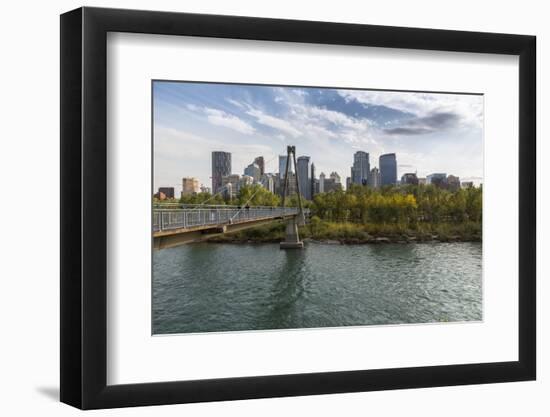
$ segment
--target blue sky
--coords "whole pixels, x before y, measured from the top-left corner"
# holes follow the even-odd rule
[[[278,172],[277,155],[286,153],[286,145],[296,145],[297,156],[308,155],[316,166],[317,175],[337,171],[343,181],[349,176],[354,152],[360,150],[369,152],[371,167],[378,166],[378,158],[380,154],[396,152],[399,178],[404,172],[417,172],[420,178],[437,171],[460,176],[462,180],[481,181],[483,172],[483,97],[478,95],[423,93],[317,88],[154,81],[154,187],[175,186],[177,194],[181,189],[181,177],[193,176],[199,178],[201,183],[210,186],[211,152],[217,150],[232,152],[232,172],[242,174],[245,167],[258,155],[265,156],[267,172]]]

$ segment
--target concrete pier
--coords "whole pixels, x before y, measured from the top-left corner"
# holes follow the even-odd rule
[[[298,225],[295,217],[287,220],[286,223],[285,241],[280,242],[280,249],[300,249],[304,246],[302,241],[300,241],[298,231]]]

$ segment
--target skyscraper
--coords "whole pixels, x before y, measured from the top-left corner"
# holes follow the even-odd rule
[[[222,183],[220,186],[220,191],[223,186],[223,195],[229,198],[235,198],[239,190],[239,183],[241,179],[240,175],[236,174],[231,174],[222,177]]]
[[[212,151],[212,193],[217,194],[220,190],[222,186],[222,177],[227,176],[231,174],[231,153],[227,152],[219,151]]]
[[[195,194],[199,192],[199,181],[197,178],[191,177],[186,177],[182,178],[182,190],[181,195],[190,195]]]
[[[428,175],[426,178],[426,183],[440,187],[446,187],[447,178],[447,174],[445,173],[435,173]]]
[[[287,155],[279,155],[279,170],[280,178],[283,179],[284,179],[286,164],[287,159]],[[289,165],[288,170],[289,168],[289,173],[293,173],[291,161],[289,161]]]
[[[330,179],[332,180],[337,184],[341,184],[341,178],[339,174],[337,172],[333,171],[330,175]]]
[[[373,188],[377,188],[380,187],[380,181],[381,183],[380,174],[380,170],[376,167],[374,167],[370,172],[368,180],[368,185]]]
[[[316,185],[315,170],[315,165],[313,162],[311,165],[311,171],[310,182],[311,186],[310,190],[312,200],[314,198],[312,197],[316,194],[316,190],[315,183]]]
[[[395,153],[388,153],[380,156],[379,160],[379,164],[381,180],[381,185],[393,185],[397,184],[397,166],[396,157]]]
[[[276,192],[275,191],[275,179],[273,175],[274,174],[265,174],[261,176],[260,181],[263,187],[272,193]]]
[[[259,182],[260,179],[262,174],[261,175],[261,170],[259,166],[255,163],[248,165],[244,170],[244,174],[253,178],[254,182]]]
[[[309,166],[310,156],[301,156],[297,158],[297,171],[300,191],[303,197],[307,199],[307,200],[311,200],[311,187],[309,177]]]
[[[419,182],[416,173],[406,173],[402,175],[401,180],[401,184],[404,185],[408,184],[413,185],[418,185]]]
[[[351,181],[353,184],[366,185],[368,178],[370,170],[369,153],[361,151],[357,151],[354,155],[354,161],[353,165],[351,169]]]
[[[447,180],[447,186],[449,190],[454,191],[458,190],[460,187],[460,179],[458,176],[452,175],[448,175]]]
[[[324,189],[325,175],[322,171],[319,178],[319,193],[324,193],[325,191]]]
[[[254,163],[260,168],[260,175],[264,175],[265,173],[265,161],[263,156],[259,156],[254,159]]]

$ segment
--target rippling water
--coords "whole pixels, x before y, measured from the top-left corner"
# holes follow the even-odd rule
[[[482,319],[482,248],[480,243],[389,244],[373,245],[337,245],[309,244],[302,250],[280,250],[278,244],[219,244],[197,243],[153,252],[153,334],[177,333],[370,325],[466,321],[478,321]]]

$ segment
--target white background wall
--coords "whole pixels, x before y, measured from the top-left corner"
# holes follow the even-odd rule
[[[2,187],[1,219],[0,306],[1,341],[0,346],[0,410],[2,415],[75,415],[78,411],[57,402],[59,370],[58,351],[59,265],[59,14],[82,5],[78,1],[65,0],[54,2],[23,1],[3,3],[1,24],[1,79],[0,179]],[[335,415],[416,415],[429,416],[518,415],[541,416],[550,414],[550,362],[548,358],[550,339],[550,304],[543,301],[550,296],[550,285],[547,279],[550,269],[546,254],[550,248],[550,222],[540,214],[550,209],[550,193],[542,185],[550,181],[550,168],[541,166],[550,156],[550,147],[541,139],[550,133],[548,120],[541,120],[550,96],[550,85],[543,73],[548,74],[550,28],[543,2],[534,0],[511,1],[389,1],[383,2],[282,0],[267,2],[248,0],[207,0],[182,2],[165,0],[89,1],[85,5],[316,20],[529,34],[538,36],[538,127],[539,197],[538,372],[538,381],[534,382],[291,398],[99,411],[93,415],[198,415]]]

